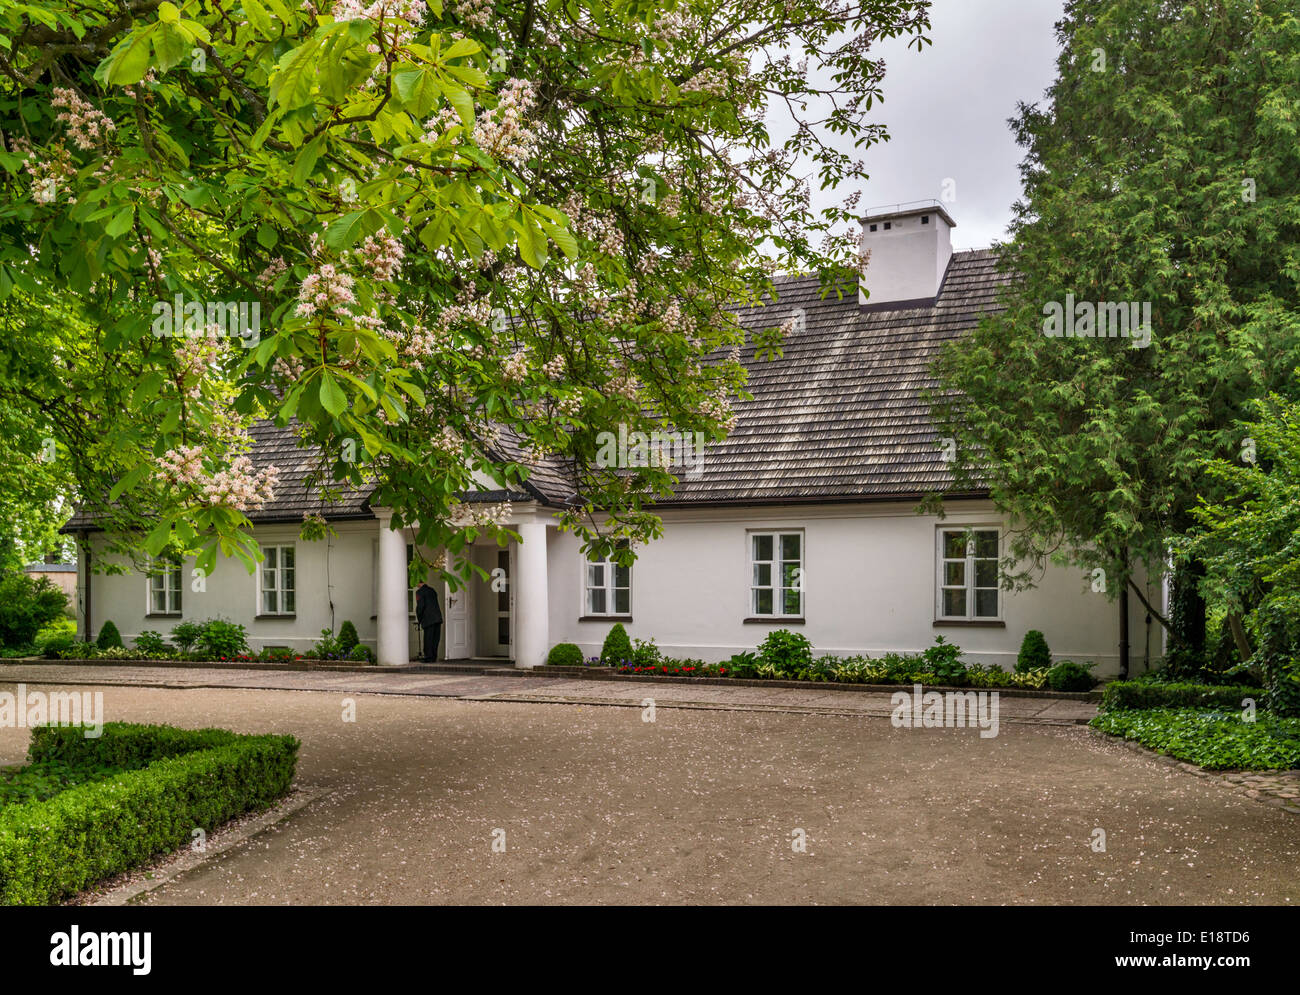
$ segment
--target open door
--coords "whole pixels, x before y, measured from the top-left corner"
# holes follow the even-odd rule
[[[444,585],[444,660],[467,659],[473,655],[472,599],[473,583],[453,591],[448,583]]]

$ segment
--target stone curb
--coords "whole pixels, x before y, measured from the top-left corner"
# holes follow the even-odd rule
[[[761,712],[791,714],[839,716],[887,720],[890,715],[886,712],[876,712],[830,705],[803,705],[795,703],[735,702],[720,702],[666,699],[654,701],[656,710],[675,709],[688,710]],[[528,692],[500,692],[495,694],[461,697],[455,700],[491,702],[506,704],[544,704],[631,708],[637,710],[646,706],[634,699],[587,697],[575,695],[550,695]],[[1008,716],[1000,719],[1002,723],[1072,728],[1087,724],[1088,719],[1055,719],[1032,716]]]
[[[330,793],[327,789],[309,786],[296,789],[294,793],[271,809],[228,831],[223,831],[220,827],[212,834],[217,838],[209,841],[208,847],[201,853],[184,850],[161,856],[156,875],[143,879],[136,879],[136,875],[149,872],[149,865],[126,873],[128,880],[106,892],[87,904],[94,906],[122,906],[217,857],[222,855]]]
[[[1148,759],[1169,767],[1173,767],[1210,781],[1253,800],[1280,809],[1289,813],[1300,815],[1300,805],[1293,800],[1274,795],[1265,790],[1248,788],[1230,781],[1227,776],[1234,773],[1267,774],[1274,773],[1291,773],[1279,771],[1231,771],[1209,770],[1168,755],[1159,753],[1135,741],[1101,731],[1091,726],[1086,726],[1088,733],[1099,740],[1120,746]]]

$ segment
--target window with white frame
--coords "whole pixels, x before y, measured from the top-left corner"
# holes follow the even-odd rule
[[[998,571],[1000,536],[998,528],[975,528],[938,529],[938,594],[937,615],[940,620],[1000,619],[1000,593]]]
[[[589,559],[585,566],[585,615],[630,615],[631,566],[620,566],[610,558]]]
[[[287,615],[295,613],[295,547],[291,545],[262,545],[262,552],[264,557],[260,573],[260,596],[259,613],[263,615]]]
[[[181,613],[181,563],[176,557],[154,559],[151,563],[149,574],[149,615],[172,615]]]
[[[754,616],[803,617],[803,532],[749,532],[751,575],[751,611]]]

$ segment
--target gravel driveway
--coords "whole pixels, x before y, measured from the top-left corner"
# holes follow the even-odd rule
[[[652,723],[631,707],[482,701],[324,691],[103,687],[108,719],[291,733],[303,740],[298,781],[328,792],[275,826],[146,895],[144,901],[164,904],[467,903],[1300,903],[1300,819],[1065,726],[1004,723],[997,738],[982,739],[976,729],[900,729],[878,716],[658,708]],[[21,761],[27,730],[0,728],[0,764]],[[356,703],[356,722],[342,721],[347,696]],[[1105,853],[1092,848],[1097,829],[1105,831]]]

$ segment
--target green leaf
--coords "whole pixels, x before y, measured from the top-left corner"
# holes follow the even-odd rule
[[[321,374],[320,389],[320,400],[323,407],[332,415],[336,417],[342,414],[347,408],[347,396],[335,380],[329,373],[325,372]]]
[[[117,238],[131,229],[134,219],[134,207],[128,206],[121,209],[113,218],[105,228],[106,234],[112,237]]]
[[[109,503],[116,502],[126,491],[136,486],[150,469],[149,463],[141,463],[129,471],[117,481],[109,491],[108,498]]]
[[[301,149],[295,162],[291,178],[293,183],[297,186],[302,186],[306,184],[324,148],[326,136],[321,134]]]
[[[462,38],[455,41],[452,46],[442,53],[442,59],[448,60],[477,53],[482,49],[479,43],[467,38]]]
[[[101,65],[98,72],[103,74],[105,82],[117,86],[130,85],[140,82],[151,67],[150,51],[154,35],[158,27],[156,23],[135,31],[124,37]]]

